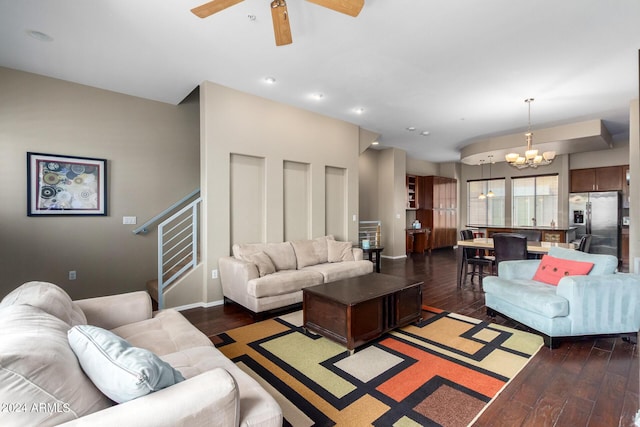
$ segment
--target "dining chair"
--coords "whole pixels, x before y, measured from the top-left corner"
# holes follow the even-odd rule
[[[479,277],[480,288],[482,289],[482,285],[485,274],[485,267],[489,268],[489,274],[493,274],[494,270],[495,257],[491,256],[486,256],[483,251],[479,252],[476,248],[464,248],[463,253],[463,260],[464,276],[463,283],[466,283],[467,276],[471,276],[471,283],[473,283],[473,277]],[[468,229],[460,231],[461,240],[469,240],[474,238],[473,231]],[[472,271],[469,271],[469,265],[472,265]]]
[[[493,236],[495,260],[496,268],[498,267],[500,262],[508,260],[524,260],[528,259],[527,242],[527,236],[517,233],[494,233]]]
[[[592,238],[592,234],[585,234],[581,239],[578,246],[577,250],[582,252],[589,253],[590,246]]]

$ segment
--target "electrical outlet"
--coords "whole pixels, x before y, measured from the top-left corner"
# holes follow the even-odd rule
[[[212,272],[212,279],[217,279],[218,277],[218,271],[217,269],[213,269]]]
[[[68,276],[69,280],[76,280],[76,271],[74,270],[70,271],[69,270]]]

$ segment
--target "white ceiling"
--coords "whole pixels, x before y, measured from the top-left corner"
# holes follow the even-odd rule
[[[638,97],[638,50],[640,46],[640,0],[366,0],[360,16],[352,18],[303,0],[287,0],[294,44],[275,47],[268,0],[247,0],[202,20],[189,11],[203,0],[0,0],[0,66],[17,69],[176,105],[206,80],[354,123],[380,135],[381,147],[392,146],[406,150],[410,156],[435,162],[459,161],[461,148],[477,140],[527,130],[527,97],[537,98],[532,105],[533,129],[601,118],[616,142],[628,138],[629,101]],[[50,35],[54,40],[45,43],[27,35],[29,29]],[[278,79],[274,86],[263,83],[267,75]],[[319,91],[325,95],[320,101],[310,96]],[[363,114],[354,113],[355,108],[364,108]],[[418,134],[424,130],[431,132],[427,137]]]

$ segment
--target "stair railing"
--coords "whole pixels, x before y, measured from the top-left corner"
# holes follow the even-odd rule
[[[168,287],[187,271],[196,267],[198,262],[198,243],[199,208],[202,199],[199,197],[158,225],[158,309],[164,309],[164,289]]]
[[[170,216],[158,224],[157,271],[158,293],[157,297],[158,309],[164,309],[164,290],[172,284],[186,272],[196,267],[198,263],[200,210],[202,198],[198,197],[185,205],[184,204],[195,196],[199,194],[199,189],[197,189],[132,232],[136,234],[148,232],[150,226],[155,224],[163,218],[170,214]],[[176,211],[180,206],[184,206]]]
[[[198,188],[193,191],[154,217],[139,227],[133,230],[133,234],[147,233],[150,226],[153,225],[180,206],[200,193],[200,189]]]

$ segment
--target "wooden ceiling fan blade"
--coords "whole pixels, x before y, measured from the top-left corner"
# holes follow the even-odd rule
[[[274,0],[271,4],[271,9],[275,40],[277,46],[287,45],[292,43],[292,38],[289,20],[289,16],[285,0]]]
[[[192,13],[201,18],[205,18],[209,16],[243,1],[244,0],[214,0],[207,3],[201,5],[195,8],[191,9]]]
[[[333,10],[342,13],[355,17],[358,16],[364,5],[364,0],[308,0],[308,1]]]

